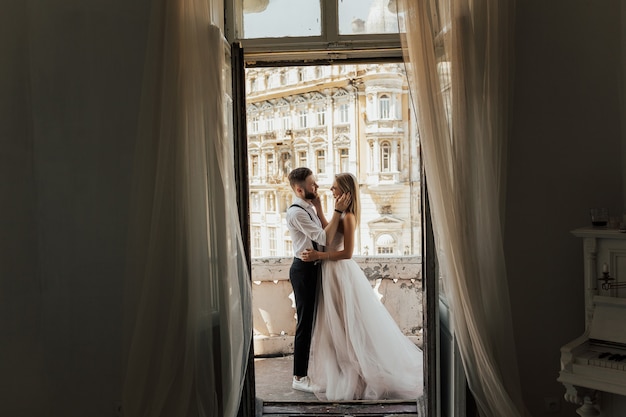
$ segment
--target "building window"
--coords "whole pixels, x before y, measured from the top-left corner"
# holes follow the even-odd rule
[[[251,195],[251,211],[256,212],[257,212],[260,210],[259,203],[259,194],[256,192],[252,192]]]
[[[253,118],[252,116],[251,130],[253,133],[257,133],[259,130],[259,118],[258,116],[254,116]]]
[[[349,121],[348,112],[349,114],[348,104],[343,103],[339,107],[339,123],[348,123]]]
[[[320,174],[325,173],[326,158],[325,157],[325,150],[317,150],[316,153],[316,163],[317,173]]]
[[[389,254],[393,254],[393,248],[391,247],[381,246],[377,246],[377,254],[382,255]]]
[[[266,201],[267,199],[267,206],[266,204],[267,210],[267,211],[271,212],[275,212],[276,210],[276,199],[274,193],[270,192],[267,196]]]
[[[271,176],[275,174],[274,159],[274,155],[270,153],[269,153],[267,154],[266,155],[266,174],[267,176]]]
[[[268,227],[268,231],[269,249],[269,256],[276,256],[277,254],[277,228],[275,227]]]
[[[322,209],[325,213],[326,212],[328,211],[329,203],[329,199],[332,199],[334,203],[334,197],[333,199],[332,195],[325,195],[320,198],[320,201],[322,205]]]
[[[285,255],[289,257],[293,256],[293,244],[291,239],[290,238],[286,238],[284,241],[284,249]]]
[[[251,231],[252,239],[252,256],[257,258],[262,256],[262,250],[261,252],[262,247],[261,242],[261,232],[259,227],[257,226],[253,226]]]
[[[298,154],[298,167],[304,167],[308,166],[308,162],[307,153],[306,151],[299,151]]]
[[[307,111],[305,110],[300,110],[298,113],[298,122],[299,128],[306,128],[307,126]]]
[[[281,171],[284,176],[287,176],[292,169],[291,162],[291,154],[288,152],[282,152],[280,157]]]
[[[285,112],[281,114],[282,122],[282,128],[283,130],[287,130],[291,129],[291,120],[290,116],[288,112]]]
[[[252,78],[250,81],[250,90],[253,92],[257,90],[257,80],[256,78]]]
[[[402,172],[402,157],[401,146],[398,142],[396,149],[397,150],[396,154],[398,157],[396,158],[397,164],[396,171]]]
[[[390,172],[391,170],[391,147],[389,142],[383,142],[380,144],[381,160],[381,172]]]
[[[323,108],[318,108],[317,111],[317,125],[320,126],[324,126],[326,125],[325,116],[325,109]]]
[[[339,172],[348,172],[349,170],[349,149],[345,148],[341,148],[337,151],[339,151]]]
[[[394,254],[395,251],[394,248],[396,244],[396,241],[394,237],[388,234],[381,234],[376,240],[376,254],[381,255],[387,255]]]
[[[259,156],[257,155],[251,155],[250,162],[251,160],[251,173],[252,177],[258,177],[259,173]]]
[[[266,120],[266,131],[270,131],[270,132],[274,130],[274,121],[273,117],[268,117]]]
[[[379,99],[379,119],[390,119],[390,97],[386,95],[382,95]]]

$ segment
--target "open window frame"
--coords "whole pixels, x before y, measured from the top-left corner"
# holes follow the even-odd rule
[[[226,0],[225,5],[226,20],[225,24],[226,36],[230,42],[239,42],[244,50],[245,61],[249,65],[255,65],[264,66],[277,65],[285,66],[297,63],[301,65],[308,63],[334,63],[346,61],[357,61],[361,62],[384,59],[402,61],[402,53],[400,33],[339,34],[338,23],[339,12],[337,0],[320,0],[321,16],[321,36],[264,38],[245,38],[243,29],[244,21],[243,0]]]

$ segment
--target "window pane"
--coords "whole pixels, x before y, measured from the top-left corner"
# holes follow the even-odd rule
[[[252,257],[261,257],[262,252],[261,251],[262,246],[261,245],[261,235],[260,228],[258,227],[251,227],[252,242],[251,247],[252,245]]]
[[[273,0],[268,2],[260,0],[244,2],[243,24],[244,38],[272,38],[306,36],[321,36],[321,9],[319,0]]]
[[[387,142],[385,142],[381,144],[381,171],[384,172],[389,172],[390,170],[390,144]]]
[[[346,104],[341,104],[339,110],[340,114],[339,115],[339,122],[342,123],[348,123],[348,110],[349,112],[348,105]]]
[[[299,113],[299,127],[302,128],[306,128],[307,126],[307,114],[306,110],[300,110]]]
[[[274,169],[274,161],[273,154],[267,154],[266,157],[266,175],[269,177],[275,174]]]
[[[364,34],[399,33],[398,26],[398,19],[395,10],[390,10],[388,4],[396,2],[373,0],[338,0],[339,35]]]
[[[308,165],[307,156],[307,152],[305,151],[300,151],[298,154],[298,166],[301,167],[305,167]]]
[[[340,149],[339,152],[340,152],[339,156],[340,162],[339,167],[340,165],[340,172],[349,172],[349,150],[347,149]]]
[[[326,164],[325,155],[325,151],[323,150],[319,150],[316,152],[317,160],[317,173],[325,173],[325,162]]]
[[[251,158],[251,174],[253,177],[257,177],[259,174],[259,167],[258,165],[259,159],[258,155],[252,155]]]
[[[379,102],[379,118],[382,119],[389,119],[390,117],[390,99],[388,96],[384,95],[380,97]]]
[[[276,256],[277,254],[277,245],[276,234],[277,236],[276,230],[278,230],[274,227],[270,227],[268,228],[269,250],[269,255],[272,256]]]

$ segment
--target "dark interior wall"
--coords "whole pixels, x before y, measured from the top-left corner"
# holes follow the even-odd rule
[[[47,0],[41,1],[5,0],[0,17],[0,211],[0,416],[111,416],[121,391],[122,289],[131,164],[138,111],[149,7],[149,0]],[[535,417],[544,415],[543,399],[547,396],[562,397],[563,388],[557,381],[560,346],[583,332],[582,244],[569,230],[588,224],[588,207],[603,205],[620,212],[624,205],[624,133],[620,142],[620,119],[624,119],[618,96],[625,46],[620,41],[620,0],[591,1],[585,0],[521,0],[517,1],[515,88],[507,202],[506,249],[516,338],[525,400]],[[573,415],[573,407],[564,405],[560,416]]]
[[[139,105],[149,10],[148,1],[61,0],[37,2],[11,0],[4,3],[0,15],[0,128],[1,136],[0,191],[2,198],[0,209],[0,330],[3,336],[0,345],[0,416],[112,416],[121,392],[122,295],[131,165]]]
[[[569,233],[573,229],[589,225],[589,207],[608,207],[612,214],[621,214],[624,208],[624,177],[622,169],[624,158],[620,125],[625,110],[620,109],[619,94],[624,73],[620,58],[625,47],[620,41],[620,0],[593,2],[582,0],[564,1],[520,0],[517,4],[515,86],[512,135],[509,151],[507,211],[505,246],[518,354],[524,396],[533,417],[545,415],[544,397],[563,397],[564,387],[556,381],[560,367],[560,347],[584,332],[583,269],[582,241]],[[573,405],[564,404],[560,415],[575,415]]]

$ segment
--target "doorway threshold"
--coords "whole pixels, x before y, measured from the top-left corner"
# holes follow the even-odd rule
[[[257,404],[257,417],[316,416],[347,416],[370,417],[412,417],[419,416],[417,408],[417,401],[393,400],[371,401],[367,400],[332,402],[319,401],[314,394],[291,389],[293,359],[291,355],[268,358],[255,358],[255,377]]]

